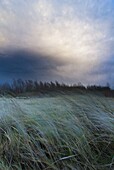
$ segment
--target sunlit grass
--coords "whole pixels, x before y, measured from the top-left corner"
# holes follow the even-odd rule
[[[113,170],[114,166],[114,108],[113,104],[114,100],[102,97],[82,95],[61,95],[58,97],[46,97],[42,98],[18,99],[0,99],[2,101],[6,102],[6,106],[10,102],[9,110],[9,114],[1,115],[0,122],[0,170],[38,170],[42,169],[53,170],[109,170],[109,169]]]

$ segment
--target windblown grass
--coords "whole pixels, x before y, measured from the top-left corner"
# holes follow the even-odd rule
[[[0,170],[67,170],[114,170],[114,99],[110,99],[102,97],[82,95],[65,95],[57,97],[48,98],[50,97],[45,98],[15,99],[0,99],[2,103],[2,101],[6,102],[6,106],[10,107],[9,114],[3,115],[3,113],[0,117]],[[10,103],[10,106],[7,105]]]

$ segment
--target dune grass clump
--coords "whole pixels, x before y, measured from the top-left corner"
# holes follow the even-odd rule
[[[114,166],[114,111],[112,106],[107,105],[107,102],[102,99],[96,99],[96,97],[86,97],[78,98],[65,96],[60,99],[64,101],[70,105],[70,109],[66,109],[63,114],[57,110],[53,109],[50,111],[44,112],[26,113],[17,105],[16,105],[13,113],[0,117],[0,170],[65,170],[113,170]],[[63,102],[61,105],[65,104]]]

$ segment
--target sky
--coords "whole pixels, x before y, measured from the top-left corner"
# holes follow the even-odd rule
[[[19,78],[26,79],[31,79],[40,81],[55,81],[64,82],[70,84],[81,82],[84,84],[98,84],[105,85],[107,82],[114,87],[114,0],[0,0],[0,82],[8,81]]]

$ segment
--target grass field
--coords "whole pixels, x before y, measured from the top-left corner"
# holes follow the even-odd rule
[[[88,94],[67,94],[61,95],[59,94],[53,97],[46,96],[42,97],[18,98],[11,98],[1,97],[0,100],[0,170],[67,170],[114,170],[114,98],[106,98],[106,97]]]

